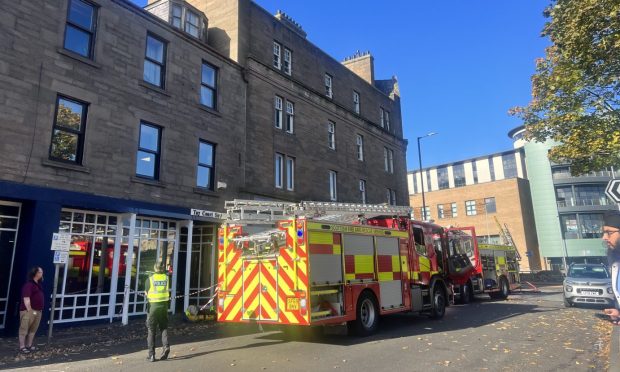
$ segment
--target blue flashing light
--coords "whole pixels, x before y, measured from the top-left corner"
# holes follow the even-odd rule
[[[299,238],[303,237],[303,229],[299,229],[301,230],[297,230],[297,235]]]
[[[220,244],[224,244],[224,238],[220,238],[219,241]]]

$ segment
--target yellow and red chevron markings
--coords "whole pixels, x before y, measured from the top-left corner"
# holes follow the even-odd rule
[[[296,298],[299,305],[299,298],[307,298],[307,253],[303,239],[298,241],[296,237],[296,229],[294,224],[290,223],[286,230],[286,246],[280,249],[277,255],[263,258],[252,257],[242,258],[242,250],[236,247],[231,238],[242,233],[240,227],[226,227],[220,237],[220,243],[224,245],[219,249],[219,279],[224,305],[218,311],[218,320],[232,322],[256,320],[286,324],[309,324],[309,313],[299,308],[289,309],[287,305],[290,298]]]

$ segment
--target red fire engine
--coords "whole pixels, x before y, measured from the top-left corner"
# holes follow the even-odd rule
[[[518,261],[520,257],[515,247],[511,245],[478,244],[474,227],[446,228],[449,255],[447,275],[449,280],[454,286],[456,298],[462,303],[469,303],[475,294],[488,293],[491,298],[498,299],[506,299],[510,291],[520,286],[519,269]]]
[[[218,232],[218,272],[219,289],[217,301],[218,322],[255,322],[268,324],[305,326],[342,324],[346,322],[353,333],[366,336],[376,331],[380,315],[404,312],[424,312],[435,318],[443,317],[453,291],[444,278],[445,250],[440,239],[438,246],[432,236],[445,236],[445,231],[438,225],[410,220],[410,207],[313,202],[291,203],[237,200],[226,203],[229,219]]]

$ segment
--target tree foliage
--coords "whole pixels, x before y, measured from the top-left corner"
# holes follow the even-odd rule
[[[512,108],[510,114],[522,118],[527,129],[526,139],[542,142],[550,139],[559,143],[549,152],[550,160],[559,163],[571,162],[571,171],[576,175],[620,165],[620,0],[552,0],[544,15],[549,19],[541,34],[550,38],[552,45],[546,49],[545,57],[536,60],[536,72],[532,78],[532,99],[528,106]]]
[[[78,134],[75,133],[80,130],[81,124],[81,113],[76,113],[70,108],[60,103],[58,109],[56,123],[57,129],[55,129],[52,137],[52,146],[51,155],[55,158],[71,161],[76,161],[78,148]]]

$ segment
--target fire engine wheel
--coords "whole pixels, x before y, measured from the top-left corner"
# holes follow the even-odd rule
[[[370,335],[377,331],[379,317],[377,301],[372,293],[368,291],[364,291],[360,296],[357,303],[356,312],[356,319],[348,323],[349,330],[356,335],[362,337]]]
[[[432,299],[432,308],[430,312],[430,317],[433,319],[441,319],[445,315],[446,305],[446,299],[445,294],[443,288],[439,285],[435,285],[433,292]]]
[[[505,300],[508,296],[510,291],[509,287],[508,282],[503,276],[500,280],[500,289],[498,293],[497,291],[497,298],[503,300]]]
[[[472,286],[470,282],[465,283],[467,284],[461,286],[460,291],[460,295],[459,299],[460,303],[465,304],[469,304],[473,299],[473,291]]]

